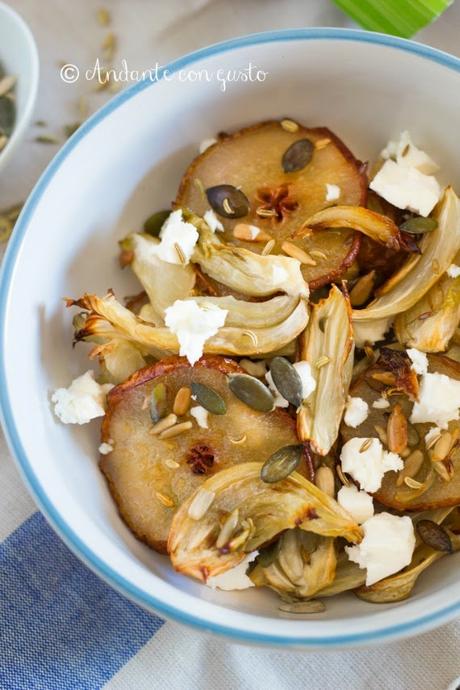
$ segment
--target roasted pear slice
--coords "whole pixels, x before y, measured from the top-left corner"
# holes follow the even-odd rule
[[[288,241],[309,254],[311,260],[302,266],[305,279],[313,289],[340,277],[352,263],[359,251],[360,234],[351,229],[323,229],[312,232],[307,230],[296,236],[306,219],[332,204],[360,206],[366,202],[367,178],[362,166],[343,143],[327,128],[308,128],[296,123],[287,130],[279,121],[270,121],[251,126],[221,138],[191,163],[182,180],[176,200],[176,206],[190,209],[201,216],[212,207],[224,227],[224,240],[260,253],[270,238],[276,241],[271,253],[281,253],[283,242]],[[243,226],[255,226],[264,232],[254,241],[246,241]],[[339,187],[338,197],[327,200],[327,184]]]
[[[381,487],[375,496],[382,504],[395,509],[409,511],[429,510],[460,504],[460,449],[455,439],[460,437],[460,421],[451,421],[448,429],[452,436],[452,446],[444,461],[432,461],[434,446],[427,448],[425,436],[429,430],[433,428],[433,424],[409,424],[407,432],[407,445],[411,454],[405,458],[405,468],[398,473],[392,472],[386,473]],[[368,368],[353,384],[350,390],[350,395],[364,399],[369,404],[369,414],[366,420],[356,428],[352,428],[343,423],[341,427],[341,436],[344,443],[354,437],[379,437],[387,442],[383,446],[388,449],[388,420],[398,404],[397,412],[409,420],[417,392],[408,376],[403,377],[400,362],[403,353],[385,348],[384,367],[380,367],[378,363]],[[430,372],[443,374],[460,381],[460,364],[444,355],[432,354],[428,356]],[[373,407],[373,403],[381,398],[385,393],[391,406],[382,409]],[[391,351],[396,361],[390,365]],[[415,450],[420,452],[414,455]]]
[[[167,537],[172,518],[178,506],[211,475],[235,464],[266,458],[282,446],[298,443],[295,430],[295,422],[286,412],[279,409],[267,413],[257,412],[238,400],[228,387],[227,375],[244,372],[233,360],[219,357],[204,357],[192,368],[184,358],[171,357],[139,371],[125,382],[113,388],[109,395],[106,415],[102,427],[102,440],[114,446],[111,453],[101,457],[100,466],[123,519],[137,536],[157,550],[165,551]],[[189,422],[190,428],[177,435],[169,438],[153,433],[154,419],[185,410],[173,405],[180,388],[191,387],[192,383],[201,384],[220,396],[226,409],[225,414],[208,414],[207,420],[208,428],[200,428],[189,410],[177,418],[177,423]],[[152,411],[152,393],[156,394],[158,399]],[[191,399],[191,408],[199,405]],[[300,471],[305,473],[305,466],[303,462]]]
[[[212,476],[182,505],[174,516],[168,540],[168,549],[174,569],[203,581],[237,566],[246,556],[284,531],[296,527],[326,537],[341,536],[352,542],[359,542],[362,538],[362,530],[339,504],[295,471],[285,479],[274,483],[266,483],[261,478],[262,462],[238,464]]]

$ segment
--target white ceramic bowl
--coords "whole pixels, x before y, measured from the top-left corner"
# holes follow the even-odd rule
[[[406,128],[441,163],[445,179],[460,186],[457,141],[460,100],[460,60],[411,42],[374,34],[333,29],[307,29],[248,36],[202,50],[169,65],[171,79],[139,84],[119,95],[81,127],[50,164],[27,202],[9,247],[0,284],[0,394],[6,433],[14,456],[33,495],[52,525],[75,553],[111,585],[146,608],[182,622],[241,641],[305,648],[326,648],[380,642],[424,631],[460,614],[459,555],[443,559],[419,579],[413,598],[394,605],[376,606],[358,600],[351,594],[328,600],[326,613],[301,620],[280,617],[276,596],[268,591],[216,592],[173,572],[167,560],[138,542],[120,520],[97,467],[98,423],[78,429],[58,424],[49,407],[49,392],[89,367],[82,347],[72,351],[70,316],[63,308],[62,297],[115,288],[119,295],[129,294],[134,287],[116,266],[117,239],[139,226],[149,213],[166,205],[173,198],[182,171],[197,151],[197,143],[218,131],[273,117],[290,116],[313,125],[327,125],[337,132],[361,159],[373,158],[388,138]],[[241,69],[251,62],[269,73],[264,83],[232,83],[223,94],[215,81],[180,81],[179,70]]]
[[[16,118],[13,131],[5,148],[0,153],[0,172],[5,167],[24,135],[31,120],[37,94],[39,75],[39,60],[36,45],[32,34],[29,28],[22,18],[9,6],[0,1],[0,64],[7,74],[11,74],[17,76],[16,91]]]

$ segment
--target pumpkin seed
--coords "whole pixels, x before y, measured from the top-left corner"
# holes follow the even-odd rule
[[[195,382],[191,384],[192,392],[195,397],[197,402],[209,412],[218,415],[222,415],[226,413],[227,409],[226,403],[219,393],[203,384]]]
[[[253,409],[263,412],[268,412],[272,410],[274,405],[274,399],[268,388],[259,380],[252,376],[245,374],[233,374],[228,377],[228,381],[229,387],[233,394],[240,400]]]
[[[0,133],[4,134],[8,137],[11,135],[13,128],[15,117],[15,107],[14,103],[11,99],[6,96],[0,96]]]
[[[232,185],[224,184],[211,187],[206,190],[206,196],[210,205],[216,213],[226,218],[239,218],[247,215],[249,211],[249,201],[243,192]]]
[[[164,383],[158,383],[153,387],[151,396],[150,405],[150,415],[153,423],[156,424],[164,415],[166,411],[165,407],[166,399],[166,387]]]
[[[281,396],[297,408],[301,405],[303,400],[302,389],[302,381],[295,367],[284,357],[277,356],[272,359],[270,366],[270,371],[273,381]]]
[[[301,170],[309,164],[312,159],[314,148],[314,146],[309,139],[304,138],[297,141],[288,147],[282,158],[282,165],[284,172],[289,173]]]
[[[300,464],[303,453],[303,447],[300,443],[299,445],[291,445],[281,448],[274,453],[267,459],[262,467],[260,476],[263,481],[267,483],[274,483],[286,479]]]
[[[417,522],[416,529],[422,541],[434,550],[443,552],[452,553],[453,549],[450,537],[445,529],[440,525],[430,520],[425,519]]]
[[[159,234],[164,223],[170,215],[171,211],[169,210],[163,210],[155,213],[148,217],[144,223],[143,230],[147,233],[152,236],[157,237]]]
[[[407,220],[400,225],[400,230],[406,232],[413,234],[423,234],[432,231],[436,229],[438,225],[438,221],[433,218],[418,217],[414,217]]]
[[[283,612],[295,614],[306,614],[319,613],[324,612],[326,608],[323,602],[316,600],[309,600],[307,601],[300,601],[291,603],[287,602],[284,602],[279,605],[279,610]]]

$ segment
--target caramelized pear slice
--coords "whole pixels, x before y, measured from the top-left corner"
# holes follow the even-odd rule
[[[254,411],[235,397],[228,387],[227,375],[244,372],[234,361],[220,357],[204,357],[192,368],[184,358],[170,357],[139,371],[125,382],[113,388],[108,397],[108,406],[102,429],[102,441],[111,443],[113,450],[109,455],[101,456],[100,465],[121,516],[137,537],[157,550],[164,552],[170,524],[177,507],[211,475],[234,464],[257,460],[262,456],[267,457],[284,445],[297,443],[294,420],[284,411],[279,409],[266,413]],[[192,422],[193,426],[175,437],[163,439],[152,433],[153,422],[151,418],[150,406],[153,389],[165,391],[161,412],[163,417],[173,412],[175,398],[180,388],[191,387],[191,383],[200,383],[218,393],[225,403],[227,413],[220,415],[209,413],[207,418],[208,428],[201,428],[189,411],[178,418],[177,423]],[[304,460],[299,471],[305,472]],[[192,400],[192,408],[199,403]]]
[[[260,477],[262,462],[253,462],[233,466],[210,477],[179,509],[173,519],[168,540],[168,549],[174,569],[203,581],[237,566],[246,556],[284,531],[296,527],[326,537],[342,537],[352,542],[359,542],[362,538],[362,530],[339,504],[295,471],[285,479],[275,483],[266,483]],[[230,521],[232,529],[229,534],[226,527]]]
[[[357,206],[365,204],[367,185],[367,178],[360,164],[342,142],[327,128],[308,129],[299,124],[297,131],[286,131],[278,121],[270,121],[248,127],[222,138],[193,161],[183,177],[176,200],[176,206],[190,209],[202,216],[212,205],[223,225],[225,241],[243,246],[259,254],[267,242],[243,241],[235,238],[233,232],[236,225],[241,223],[257,226],[276,241],[271,253],[282,253],[282,242],[288,241],[309,254],[313,261],[303,265],[304,277],[312,289],[339,278],[351,264],[359,251],[360,234],[351,229],[324,229],[313,232],[302,232],[295,237],[306,219],[334,203]],[[327,185],[336,185],[339,189],[339,198],[327,201]],[[243,214],[245,206],[235,194],[240,191],[245,194],[247,213]],[[216,194],[216,188],[220,193],[224,187],[227,191],[227,202]],[[290,166],[283,166],[283,158],[289,150]],[[306,156],[305,140],[312,143],[310,154]],[[303,142],[295,150],[290,147],[297,142]],[[233,205],[236,214],[229,213]]]
[[[394,509],[409,511],[431,510],[460,504],[460,448],[454,442],[446,463],[433,463],[431,459],[432,449],[426,447],[425,435],[435,425],[425,423],[409,425],[408,436],[408,445],[411,452],[420,450],[423,455],[423,461],[414,465],[415,472],[400,471],[410,478],[406,481],[398,481],[399,473],[389,472],[385,474],[381,487],[375,496],[382,504]],[[411,391],[391,393],[395,390],[390,378],[395,374],[390,367],[381,374],[390,374],[387,383],[373,377],[378,373],[375,365],[362,374],[353,384],[350,390],[350,396],[363,398],[369,404],[369,415],[363,423],[354,429],[342,423],[341,436],[344,443],[354,437],[380,437],[382,430],[387,431],[388,417],[398,403],[405,417],[409,420],[414,402],[407,393]],[[444,355],[433,354],[428,356],[430,372],[443,374],[460,381],[460,364]],[[385,392],[388,396],[389,407],[377,409],[372,405]],[[435,471],[434,464],[443,464],[451,477],[448,482]],[[448,426],[454,440],[460,429],[460,421],[451,421]],[[405,463],[412,462],[406,458]]]

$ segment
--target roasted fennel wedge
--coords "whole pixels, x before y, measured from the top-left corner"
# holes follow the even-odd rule
[[[297,599],[309,598],[315,595],[318,591],[331,584],[334,580],[336,567],[336,556],[334,539],[321,536],[297,528],[285,531],[276,544],[268,548],[264,554],[256,560],[256,564],[248,576],[256,586],[267,586],[279,593],[282,597],[288,595]],[[274,552],[271,562],[267,562],[267,553],[270,549]]]
[[[400,246],[400,233],[398,227],[390,218],[386,216],[366,208],[358,206],[331,206],[316,213],[305,221],[305,225],[313,229],[341,228],[346,229],[350,228],[358,230],[375,241],[386,246],[391,249],[398,250]]]
[[[329,452],[337,437],[352,375],[353,364],[354,344],[351,323],[351,310],[348,298],[334,285],[326,298],[313,306],[309,323],[301,338],[299,359],[309,361],[316,382],[316,388],[298,409],[297,416],[298,436],[303,441],[309,441],[315,452],[325,455]]]
[[[267,484],[260,479],[262,463],[247,463],[222,471],[211,477],[182,505],[174,516],[168,540],[168,550],[172,563],[176,570],[204,581],[239,564],[247,554],[267,543],[283,531],[295,527],[327,537],[341,536],[352,542],[359,542],[362,537],[362,530],[336,502],[299,474],[295,472],[285,479],[274,484]],[[236,514],[237,518],[233,531],[220,538],[228,520],[233,520]]]
[[[118,338],[134,344],[142,351],[160,358],[168,354],[176,354],[180,351],[177,337],[167,327],[158,327],[143,320],[121,305],[111,292],[102,298],[95,295],[85,295],[80,299],[67,301],[67,306],[77,306],[87,311],[88,315],[75,334],[76,341],[97,337],[109,340]],[[270,326],[248,330],[248,324],[244,327],[225,326],[219,329],[218,333],[207,340],[204,346],[204,353],[247,356],[268,354],[280,350],[291,343],[304,329],[308,321],[308,305],[304,299],[298,298],[295,306],[285,320]],[[260,307],[254,306],[255,311]]]
[[[393,316],[409,309],[421,299],[439,279],[452,262],[460,248],[460,223],[459,200],[452,188],[448,187],[435,210],[434,216],[438,222],[437,228],[423,236],[420,246],[421,256],[411,255],[396,274],[390,279],[392,287],[387,289],[383,286],[378,297],[366,308],[353,310],[353,320],[357,322],[381,319]]]

